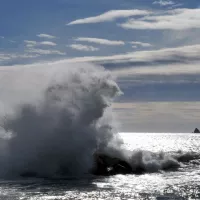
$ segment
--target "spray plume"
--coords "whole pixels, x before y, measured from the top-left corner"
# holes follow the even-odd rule
[[[116,145],[120,145],[121,141],[118,136],[112,125],[112,113],[109,107],[114,97],[121,93],[117,85],[114,81],[110,73],[103,68],[85,64],[82,66],[73,65],[53,64],[45,66],[40,65],[35,67],[23,67],[7,69],[3,68],[0,72],[2,79],[8,77],[4,80],[4,84],[7,88],[9,99],[6,100],[12,105],[12,113],[4,118],[3,126],[4,132],[7,132],[7,139],[2,139],[1,142],[4,147],[1,157],[1,166],[7,170],[0,171],[4,175],[16,175],[25,172],[34,172],[41,176],[52,176],[56,174],[80,174],[85,173],[92,167],[93,161],[93,154],[97,149],[102,150]],[[15,93],[11,96],[9,89],[9,83],[14,87]],[[4,99],[6,95],[4,91]]]

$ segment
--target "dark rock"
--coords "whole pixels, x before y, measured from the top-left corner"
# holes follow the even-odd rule
[[[194,132],[192,133],[200,133],[199,129],[195,128]]]
[[[93,174],[96,175],[101,175],[106,176],[120,174],[129,174],[133,173],[132,167],[125,161],[118,158],[114,158],[104,154],[100,154],[96,153],[94,156],[95,164],[94,168],[92,171]]]
[[[33,178],[37,177],[37,173],[33,172],[24,172],[20,174],[21,177],[28,178],[32,178],[35,177]]]
[[[113,169],[113,174],[130,174],[134,171],[131,170],[133,169],[131,168],[127,165],[127,162],[126,164],[121,162],[117,163],[115,166],[114,164],[112,171]]]
[[[176,160],[183,163],[187,163],[191,161],[198,160],[200,159],[200,155],[197,153],[185,153],[187,154],[177,155],[175,158]]]
[[[141,174],[143,174],[147,171],[141,166],[137,166],[133,171],[132,173],[140,175]]]

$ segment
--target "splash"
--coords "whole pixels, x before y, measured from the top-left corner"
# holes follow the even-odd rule
[[[67,64],[66,66],[57,64],[57,65],[33,67],[14,69],[4,69],[1,74],[7,74],[7,78],[13,85],[11,77],[14,77],[14,81],[18,84],[17,88],[20,94],[13,96],[11,101],[13,106],[12,114],[5,116],[2,126],[7,137],[1,140],[4,145],[4,150],[1,154],[1,166],[4,170],[0,171],[4,175],[16,175],[28,172],[33,172],[40,176],[52,176],[56,174],[62,175],[69,174],[78,174],[87,173],[88,169],[92,168],[94,152],[98,149],[104,149],[121,144],[121,140],[114,129],[111,109],[110,105],[114,97],[122,93],[110,73],[103,68],[84,64],[83,66],[71,65]],[[16,102],[12,102],[16,97]]]

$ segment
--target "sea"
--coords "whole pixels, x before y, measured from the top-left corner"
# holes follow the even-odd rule
[[[198,156],[196,158],[184,163],[178,169],[145,173],[140,174],[122,175],[116,175],[108,177],[101,176],[65,177],[57,179],[43,178],[25,178],[0,180],[0,200],[98,200],[149,200],[171,200],[200,199],[200,160]],[[158,153],[162,152],[171,154],[178,152],[182,152],[190,154],[200,154],[200,134],[186,133],[120,133],[121,136],[127,149],[132,150],[138,150],[147,151]]]

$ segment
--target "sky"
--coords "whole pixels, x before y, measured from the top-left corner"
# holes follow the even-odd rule
[[[113,103],[113,110],[119,122],[119,131],[154,132],[192,132],[194,128],[200,126],[199,119],[200,97],[199,89],[200,85],[200,0],[100,0],[33,0],[1,0],[0,13],[0,66],[26,65],[31,63],[51,62],[61,60],[62,62],[79,63],[88,62],[103,66],[117,77],[117,82],[124,94]]]

